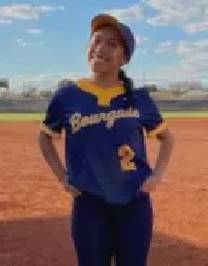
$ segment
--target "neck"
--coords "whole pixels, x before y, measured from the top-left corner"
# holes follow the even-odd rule
[[[109,73],[98,73],[93,72],[90,77],[90,80],[99,85],[103,87],[111,87],[121,85],[121,81],[118,78],[118,74],[117,72]]]

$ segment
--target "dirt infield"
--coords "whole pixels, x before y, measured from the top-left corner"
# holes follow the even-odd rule
[[[39,129],[39,122],[22,122],[16,123],[0,122],[0,152],[1,156],[0,165],[1,172],[0,179],[0,266],[76,266],[76,258],[70,236],[70,225],[71,197],[65,193],[47,167],[40,154],[37,143],[37,137]],[[163,184],[152,194],[155,216],[154,239],[152,245],[149,265],[154,266],[208,266],[208,141],[208,118],[186,119],[168,119],[169,125],[176,138],[174,154]],[[155,159],[153,155],[158,146],[152,139],[148,144],[151,162]],[[58,140],[57,145],[63,157],[63,140]]]

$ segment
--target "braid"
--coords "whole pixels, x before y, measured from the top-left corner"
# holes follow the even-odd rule
[[[120,79],[123,83],[124,87],[126,91],[127,98],[128,100],[129,106],[133,105],[133,86],[134,88],[133,80],[127,76],[125,71],[123,69],[119,69],[118,75],[119,81]]]

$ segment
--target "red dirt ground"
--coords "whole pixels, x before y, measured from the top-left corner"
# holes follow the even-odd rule
[[[1,156],[0,165],[1,172],[0,181],[0,266],[76,266],[76,258],[70,236],[70,225],[71,197],[66,193],[48,168],[40,154],[37,142],[39,123],[35,122],[17,123],[8,123],[0,122],[0,152]],[[208,266],[208,142],[208,119],[180,119],[168,119],[169,125],[176,138],[174,153],[165,177],[164,183],[152,194],[155,216],[154,237],[149,258],[149,265],[154,266]],[[159,146],[152,139],[148,144],[152,163],[155,159],[153,155]],[[63,140],[58,140],[57,145],[63,155]]]

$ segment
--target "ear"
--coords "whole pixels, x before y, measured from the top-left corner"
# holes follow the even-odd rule
[[[125,56],[123,60],[123,61],[120,66],[122,67],[123,66],[127,64],[128,62]]]
[[[89,39],[85,46],[85,52],[87,52],[88,53],[90,49],[90,45],[91,39]]]
[[[90,40],[89,40],[85,47],[85,51],[87,56],[87,59],[89,59],[90,47],[91,47],[90,44]]]
[[[123,50],[123,57],[122,61],[121,66],[126,65],[128,62],[125,52]]]

